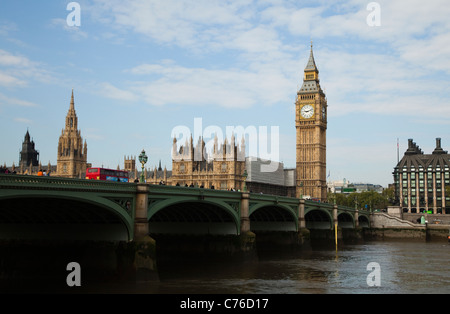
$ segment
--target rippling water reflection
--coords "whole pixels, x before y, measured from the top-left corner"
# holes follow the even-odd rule
[[[450,245],[444,242],[434,243],[412,242],[372,242],[367,244],[346,246],[338,251],[326,249],[317,249],[304,253],[300,256],[279,258],[275,256],[266,260],[231,265],[223,263],[206,264],[202,263],[173,265],[171,269],[162,271],[160,283],[152,286],[143,284],[134,287],[127,292],[154,293],[224,293],[229,294],[254,293],[286,294],[317,293],[321,294],[338,293],[450,293]],[[370,262],[377,262],[381,268],[381,287],[369,287],[366,280],[370,272],[366,268]]]
[[[133,284],[111,283],[100,285],[82,285],[81,289],[72,292],[97,293],[181,294],[367,294],[426,294],[430,293],[445,294],[450,293],[450,245],[446,242],[430,242],[378,241],[355,245],[346,245],[337,251],[333,248],[314,248],[295,256],[286,256],[274,255],[257,261],[241,263],[219,262],[210,263],[202,262],[179,262],[172,264],[159,265],[159,282]],[[379,287],[368,287],[367,278],[371,271],[367,271],[367,265],[373,261],[381,266],[381,279]]]

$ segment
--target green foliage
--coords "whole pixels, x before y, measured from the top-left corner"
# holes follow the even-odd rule
[[[337,205],[351,207],[356,207],[360,209],[376,210],[385,209],[394,201],[394,189],[385,189],[382,194],[378,193],[374,191],[368,191],[360,193],[356,193],[344,194],[338,193],[336,194],[330,193],[328,198],[331,203],[336,202]]]

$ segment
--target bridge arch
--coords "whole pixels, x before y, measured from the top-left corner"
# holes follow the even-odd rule
[[[305,212],[305,220],[306,228],[309,229],[317,229],[328,230],[333,229],[333,218],[329,212],[325,210],[319,209],[311,209]]]
[[[266,204],[265,203],[252,205],[249,210],[250,226],[251,231],[298,231],[298,218],[295,212],[291,207],[280,204]]]
[[[72,193],[43,193],[36,190],[23,195],[23,190],[0,198],[0,234],[2,238],[45,239],[67,240],[128,241],[133,238],[134,226],[133,219],[127,211],[115,202],[104,197]],[[131,211],[134,205],[132,200],[128,205]]]
[[[365,228],[369,228],[370,226],[370,222],[369,218],[365,215],[359,215],[358,219],[359,227]]]
[[[190,199],[192,198],[180,199],[172,198],[158,201],[153,204],[151,203],[148,209],[149,231],[152,234],[203,234],[238,235],[240,231],[239,207],[237,207],[238,202],[233,206],[223,201],[215,200]]]
[[[355,227],[354,220],[353,216],[350,214],[346,212],[342,212],[338,214],[338,227],[346,229],[354,228]]]

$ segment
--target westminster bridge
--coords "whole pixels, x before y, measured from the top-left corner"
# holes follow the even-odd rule
[[[0,239],[44,239],[53,238],[73,240],[132,241],[150,234],[186,235],[240,235],[249,232],[298,232],[304,229],[311,230],[334,230],[335,226],[342,229],[370,228],[370,212],[362,210],[288,197],[206,189],[132,183],[120,183],[47,177],[10,175],[0,175]]]
[[[72,261],[80,263],[83,269],[83,280],[101,280],[106,276],[130,280],[152,280],[159,275],[159,271],[173,260],[230,258],[239,260],[258,257],[269,249],[302,249],[315,235],[331,244],[336,236],[341,239],[370,227],[370,213],[352,208],[286,197],[248,193],[185,187],[70,179],[51,177],[0,175],[0,288],[10,289],[7,283],[51,282],[51,277],[59,286],[67,274],[66,267]],[[32,276],[41,276],[31,281]]]

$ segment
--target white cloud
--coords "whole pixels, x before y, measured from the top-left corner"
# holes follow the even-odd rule
[[[278,69],[260,67],[254,71],[237,69],[215,70],[200,68],[189,68],[180,66],[172,62],[166,61],[162,64],[143,64],[127,71],[133,74],[139,75],[142,79],[134,83],[130,89],[141,96],[147,103],[154,105],[168,105],[172,104],[195,105],[209,105],[230,108],[246,108],[256,105],[272,105],[281,101],[289,101],[289,98],[285,98],[289,91],[295,90],[295,85]]]
[[[4,50],[0,50],[0,66],[4,66],[9,67],[13,66],[20,67],[25,67],[30,66],[33,64],[27,58],[20,56],[16,56]]]
[[[273,51],[277,51],[283,45],[278,38],[278,34],[272,29],[268,27],[259,25],[248,30],[239,32],[233,40],[228,45],[229,47],[241,50],[245,52],[252,53],[264,54],[269,53],[270,55]]]
[[[30,80],[35,80],[41,82],[54,82],[53,75],[50,71],[43,68],[43,65],[37,62],[32,61],[24,56],[16,55],[4,50],[0,49],[0,85],[11,87],[23,87],[28,85]]]
[[[28,125],[32,124],[32,120],[26,118],[16,117],[18,118],[14,118],[14,121],[21,123],[27,124]]]
[[[38,105],[32,102],[7,96],[1,93],[0,94],[0,101],[2,104],[6,104],[12,106],[31,107],[38,107]],[[1,78],[0,80],[1,82]]]
[[[421,0],[399,0],[395,1],[381,0],[376,2],[380,4],[381,22],[381,27],[370,27],[367,23],[367,17],[372,12],[367,10],[367,6],[370,1],[364,0],[356,0],[352,1],[321,1],[318,5],[300,8],[296,7],[287,9],[284,3],[282,8],[271,9],[274,13],[281,13],[290,31],[294,34],[310,35],[314,38],[347,37],[356,35],[360,39],[395,44],[408,42],[412,38],[423,36],[432,36],[442,33],[448,33],[450,22],[447,18],[450,14],[450,8],[445,0],[430,0],[425,2]]]
[[[302,37],[310,37],[318,43],[315,49],[317,62],[323,77],[322,83],[330,99],[337,101],[347,112],[356,110],[389,114],[395,112],[403,114],[407,103],[419,104],[422,99],[431,95],[436,99],[444,98],[440,93],[445,86],[441,81],[427,80],[436,71],[450,71],[450,49],[442,43],[450,41],[449,7],[442,0],[418,1],[379,1],[381,8],[381,27],[369,27],[366,21],[368,14],[367,1],[361,0],[329,2],[323,1],[299,4],[294,1],[235,2],[219,1],[154,1],[134,0],[124,4],[117,1],[96,0],[94,4],[97,13],[117,29],[127,29],[152,39],[159,43],[168,44],[203,53],[236,51],[234,62],[241,68],[190,68],[168,63],[152,64],[142,64],[128,71],[133,74],[147,75],[144,80],[127,83],[127,88],[117,87],[138,94],[151,104],[160,105],[182,102],[186,104],[213,104],[225,107],[250,107],[256,104],[271,104],[291,100],[294,93],[292,87],[300,83],[304,64],[298,62],[307,58],[307,43],[301,53],[297,43],[291,41]],[[436,108],[446,113],[446,102],[441,101]],[[423,95],[413,102],[413,95]]]
[[[17,25],[14,23],[9,21],[3,20],[4,21],[0,21],[0,36],[4,36],[7,37],[9,36],[11,32],[17,31]]]
[[[10,87],[21,86],[25,86],[26,84],[27,83],[23,80],[17,78],[8,74],[0,72],[0,86]]]
[[[158,1],[138,0],[125,2],[116,0],[115,1],[97,0],[89,11],[96,16],[102,16],[101,20],[109,24],[115,28],[127,28],[137,33],[142,34],[161,43],[170,43],[185,47],[195,47],[201,42],[214,41],[215,37],[220,34],[219,30],[225,25],[232,25],[239,28],[241,24],[245,24],[245,22],[238,13],[240,9],[246,6],[246,2],[232,3],[216,0],[177,1],[178,0]]]
[[[409,61],[392,55],[351,53],[342,49],[331,51],[327,49],[316,51],[316,61],[323,75],[321,83],[326,90],[330,108],[329,113],[333,116],[357,112],[376,113],[390,115],[394,114],[399,115],[423,116],[431,119],[437,114],[450,117],[450,108],[448,98],[448,85],[446,79],[436,80],[436,75],[433,71],[420,67]],[[423,110],[425,105],[427,109]]]
[[[28,83],[19,77],[21,72],[34,65],[26,58],[21,56],[16,56],[4,50],[0,49],[0,66],[5,70],[0,70],[0,85],[8,87],[20,86],[24,86]]]
[[[133,93],[132,92],[121,89],[118,88],[109,83],[105,82],[105,83],[100,84],[99,93],[108,98],[120,100],[124,101],[128,101],[132,102],[137,100],[137,96]]]
[[[74,26],[69,26],[67,23],[66,19],[58,18],[56,18],[51,20],[51,27],[55,27],[63,29],[65,31],[71,35],[72,39],[77,40],[85,39],[88,38],[88,34],[82,30],[82,27]]]
[[[439,34],[432,37],[420,39],[412,39],[401,46],[397,48],[401,56],[401,58],[411,63],[416,65],[421,69],[436,71],[444,71],[450,74],[450,46],[445,43],[450,42],[450,32],[443,34]]]

